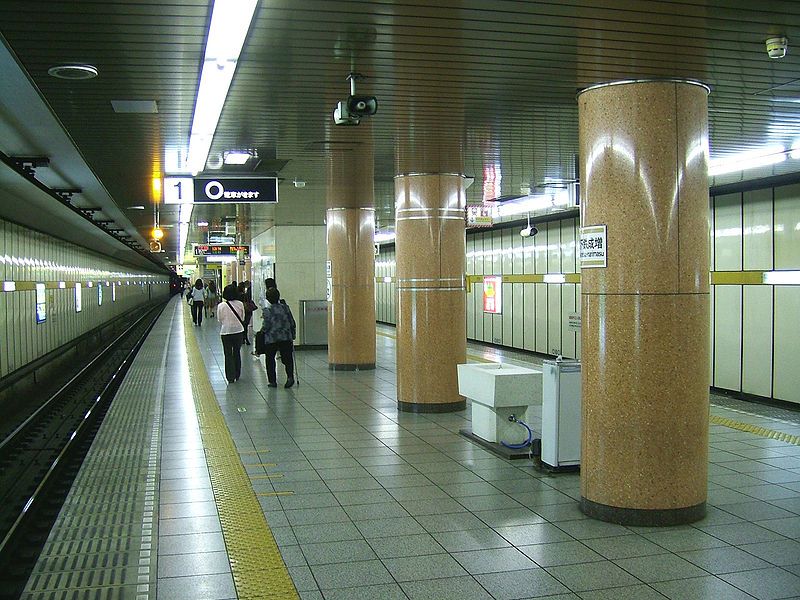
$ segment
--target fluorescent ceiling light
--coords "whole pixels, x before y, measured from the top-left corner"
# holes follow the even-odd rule
[[[800,271],[772,271],[763,273],[763,283],[770,285],[800,285]]]
[[[224,154],[224,163],[230,165],[242,165],[246,163],[252,156],[251,152],[241,151],[231,151]]]
[[[237,262],[237,257],[235,256],[206,256],[205,258],[207,263],[220,263]]]
[[[4,281],[3,284],[3,291],[8,292],[12,292],[16,290],[16,282],[14,281]]]
[[[503,217],[550,209],[566,208],[569,204],[569,194],[567,190],[560,190],[554,193],[542,194],[527,196],[499,204],[496,209],[497,216]]]
[[[793,144],[789,155],[791,159],[796,159],[800,158],[800,139],[796,139]]]
[[[716,159],[712,159],[709,164],[709,168],[708,172],[709,176],[715,176],[779,163],[785,161],[787,157],[786,149],[783,145],[775,144],[760,148],[739,153],[722,158]]]
[[[257,0],[215,0],[210,25],[190,136],[187,163],[188,169],[194,173],[203,171],[218,122],[236,67],[239,57],[257,5]]]
[[[374,237],[374,243],[384,243],[392,241],[397,237],[394,231],[379,231],[381,230],[375,232]]]

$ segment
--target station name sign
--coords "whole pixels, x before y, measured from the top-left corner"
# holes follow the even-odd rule
[[[216,203],[220,204],[243,203],[276,203],[278,199],[278,181],[275,177],[259,178],[224,177],[215,178],[165,177],[164,182],[164,204],[171,204]]]
[[[194,256],[235,256],[241,253],[245,256],[249,256],[249,246],[243,245],[204,245],[198,244],[194,246]]]

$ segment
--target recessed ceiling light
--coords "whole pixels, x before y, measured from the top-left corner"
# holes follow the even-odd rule
[[[224,163],[230,165],[242,165],[246,163],[253,155],[250,151],[229,151],[224,154]]]
[[[66,64],[62,65],[56,65],[48,69],[48,74],[54,77],[69,80],[81,80],[94,78],[98,76],[98,71],[96,67],[86,64]]]
[[[143,205],[135,205],[127,207],[128,210],[144,210],[146,207]]]

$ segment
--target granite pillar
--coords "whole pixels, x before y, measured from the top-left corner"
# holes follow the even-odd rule
[[[329,279],[331,299],[328,306],[328,356],[329,368],[335,370],[375,369],[376,353],[375,322],[375,292],[374,232],[375,228],[373,158],[371,139],[366,127],[356,134],[352,133],[349,141],[354,144],[354,150],[331,152],[328,164],[328,188],[326,221],[327,227],[327,250],[331,268]]]
[[[457,364],[466,362],[465,293],[465,191],[463,174],[415,173],[399,175],[395,178],[396,232],[396,277],[398,293],[397,352],[398,407],[403,412],[449,412],[465,409],[465,400],[458,393]]]
[[[578,96],[581,168],[581,227],[606,225],[606,267],[582,268],[583,426],[581,472],[581,511],[594,518],[629,525],[669,525],[696,521],[704,516],[707,490],[709,387],[709,288],[707,87],[692,81],[662,80],[605,84],[586,89]]]

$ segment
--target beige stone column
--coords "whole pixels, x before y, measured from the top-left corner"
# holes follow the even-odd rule
[[[594,518],[630,525],[669,525],[696,521],[704,516],[707,491],[709,384],[709,305],[707,88],[693,81],[661,80],[609,84],[590,87],[578,95],[581,168],[581,226],[606,225],[606,268],[582,268],[583,426],[581,472],[581,511]]]
[[[328,313],[328,356],[329,368],[335,370],[374,369],[376,363],[374,232],[375,226],[373,153],[370,133],[368,127],[360,127],[358,132],[349,131],[348,142],[353,144],[352,149],[332,152],[328,161],[327,234],[328,259],[331,264],[330,280],[332,297]]]
[[[398,175],[395,179],[396,229],[396,277],[398,293],[397,359],[398,406],[401,411],[418,412],[448,412],[465,409],[465,401],[458,393],[456,364],[466,362],[465,295],[465,191],[463,174],[412,173]]]

